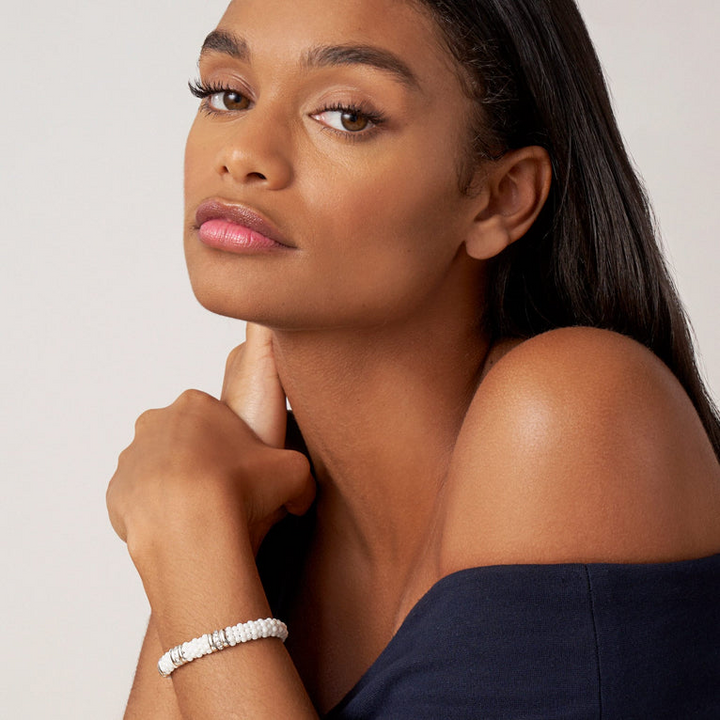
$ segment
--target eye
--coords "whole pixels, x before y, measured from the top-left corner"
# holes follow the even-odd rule
[[[219,111],[236,111],[249,109],[250,101],[246,96],[233,90],[222,90],[209,95],[206,100],[207,104],[212,110]]]
[[[353,108],[339,108],[337,109],[329,109],[312,117],[314,117],[333,129],[343,132],[355,133],[365,130],[373,124],[369,116]]]
[[[386,121],[384,115],[364,105],[352,103],[340,103],[324,108],[320,111],[311,115],[313,119],[321,123],[327,129],[347,137],[355,136],[362,137],[368,136]]]
[[[207,111],[216,113],[242,111],[247,109],[251,106],[251,101],[248,96],[243,93],[225,86],[217,84],[208,84],[199,80],[194,82],[189,83],[189,89],[194,96],[202,100],[201,107]]]

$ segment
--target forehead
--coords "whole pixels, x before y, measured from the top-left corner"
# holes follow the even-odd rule
[[[295,30],[305,31],[311,29],[319,32],[351,34],[375,38],[406,35],[408,39],[421,27],[433,33],[433,23],[422,4],[412,0],[231,0],[221,22],[228,23],[263,20],[280,23],[293,21],[292,25],[285,26],[288,37],[295,34]]]
[[[246,40],[251,54],[260,49],[264,55],[273,57],[278,64],[307,56],[314,48],[347,45],[377,48],[399,58],[422,82],[440,76],[445,83],[449,74],[455,75],[454,62],[440,40],[438,28],[422,4],[413,0],[232,0],[218,27]]]

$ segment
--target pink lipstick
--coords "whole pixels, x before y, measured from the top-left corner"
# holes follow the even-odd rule
[[[250,253],[289,249],[293,247],[270,222],[248,208],[242,206],[229,204],[218,200],[211,200],[201,203],[196,212],[196,224],[200,241],[208,247],[235,253]]]

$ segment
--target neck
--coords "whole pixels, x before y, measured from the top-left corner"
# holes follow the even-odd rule
[[[476,388],[489,345],[487,337],[477,328],[477,307],[459,305],[450,297],[445,313],[441,307],[396,324],[358,330],[274,331],[274,353],[280,377],[313,462],[318,486],[318,526],[323,534],[320,545],[377,567],[409,567],[425,537],[463,418]]]

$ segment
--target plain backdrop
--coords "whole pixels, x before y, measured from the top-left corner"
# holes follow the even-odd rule
[[[120,718],[148,612],[142,588],[122,543],[114,535],[105,516],[104,493],[119,451],[130,441],[135,417],[147,407],[167,405],[187,386],[218,393],[225,354],[244,337],[241,323],[210,315],[194,301],[186,277],[181,249],[183,140],[197,104],[187,90],[202,39],[220,17],[225,0],[128,0],[117,2],[39,0],[4,4],[0,32],[3,76],[0,153],[2,335],[0,341],[2,502],[0,588],[3,648],[0,693],[3,718]],[[720,6],[716,0],[580,0],[609,79],[622,131],[653,199],[671,263],[695,329],[703,365],[716,399],[720,388],[720,333],[716,284],[720,262],[717,236],[719,95],[716,69],[720,64]]]

